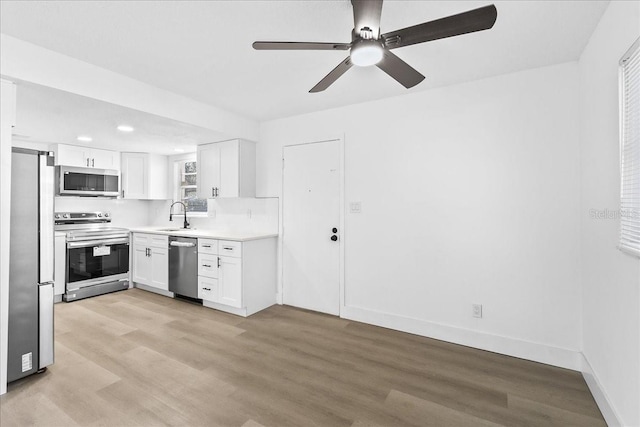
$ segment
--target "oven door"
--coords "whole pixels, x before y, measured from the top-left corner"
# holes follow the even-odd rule
[[[119,194],[119,172],[112,170],[106,170],[60,166],[57,171],[58,191],[58,195],[88,196],[117,197]]]
[[[67,242],[67,256],[66,287],[67,291],[73,291],[84,287],[128,278],[129,266],[129,238],[124,238],[115,239]]]

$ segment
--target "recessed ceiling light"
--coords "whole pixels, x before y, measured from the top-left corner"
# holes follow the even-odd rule
[[[177,152],[181,153],[184,152],[184,149],[180,148],[174,148],[174,151]]]
[[[78,136],[77,139],[78,141],[87,142],[91,142],[92,140],[92,138],[88,136]]]
[[[124,132],[133,132],[134,130],[135,129],[131,126],[125,125],[121,125],[117,127],[118,130]]]

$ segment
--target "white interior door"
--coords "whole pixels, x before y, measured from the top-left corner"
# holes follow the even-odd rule
[[[340,200],[339,141],[328,141],[316,143],[284,147],[283,196],[283,300],[285,304],[339,316],[340,296],[340,218]]]

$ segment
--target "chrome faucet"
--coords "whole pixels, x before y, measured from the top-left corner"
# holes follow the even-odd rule
[[[170,209],[170,214],[169,221],[173,221],[173,216],[172,209],[175,204],[180,204],[183,206],[184,214],[184,223],[183,228],[187,229],[188,227],[189,229],[189,223],[187,220],[187,209],[186,205],[183,202],[179,201],[171,204]]]

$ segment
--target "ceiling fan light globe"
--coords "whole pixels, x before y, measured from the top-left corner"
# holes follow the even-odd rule
[[[364,40],[352,46],[350,53],[351,61],[354,65],[364,67],[374,65],[380,62],[383,57],[383,48],[381,44],[374,40]]]

